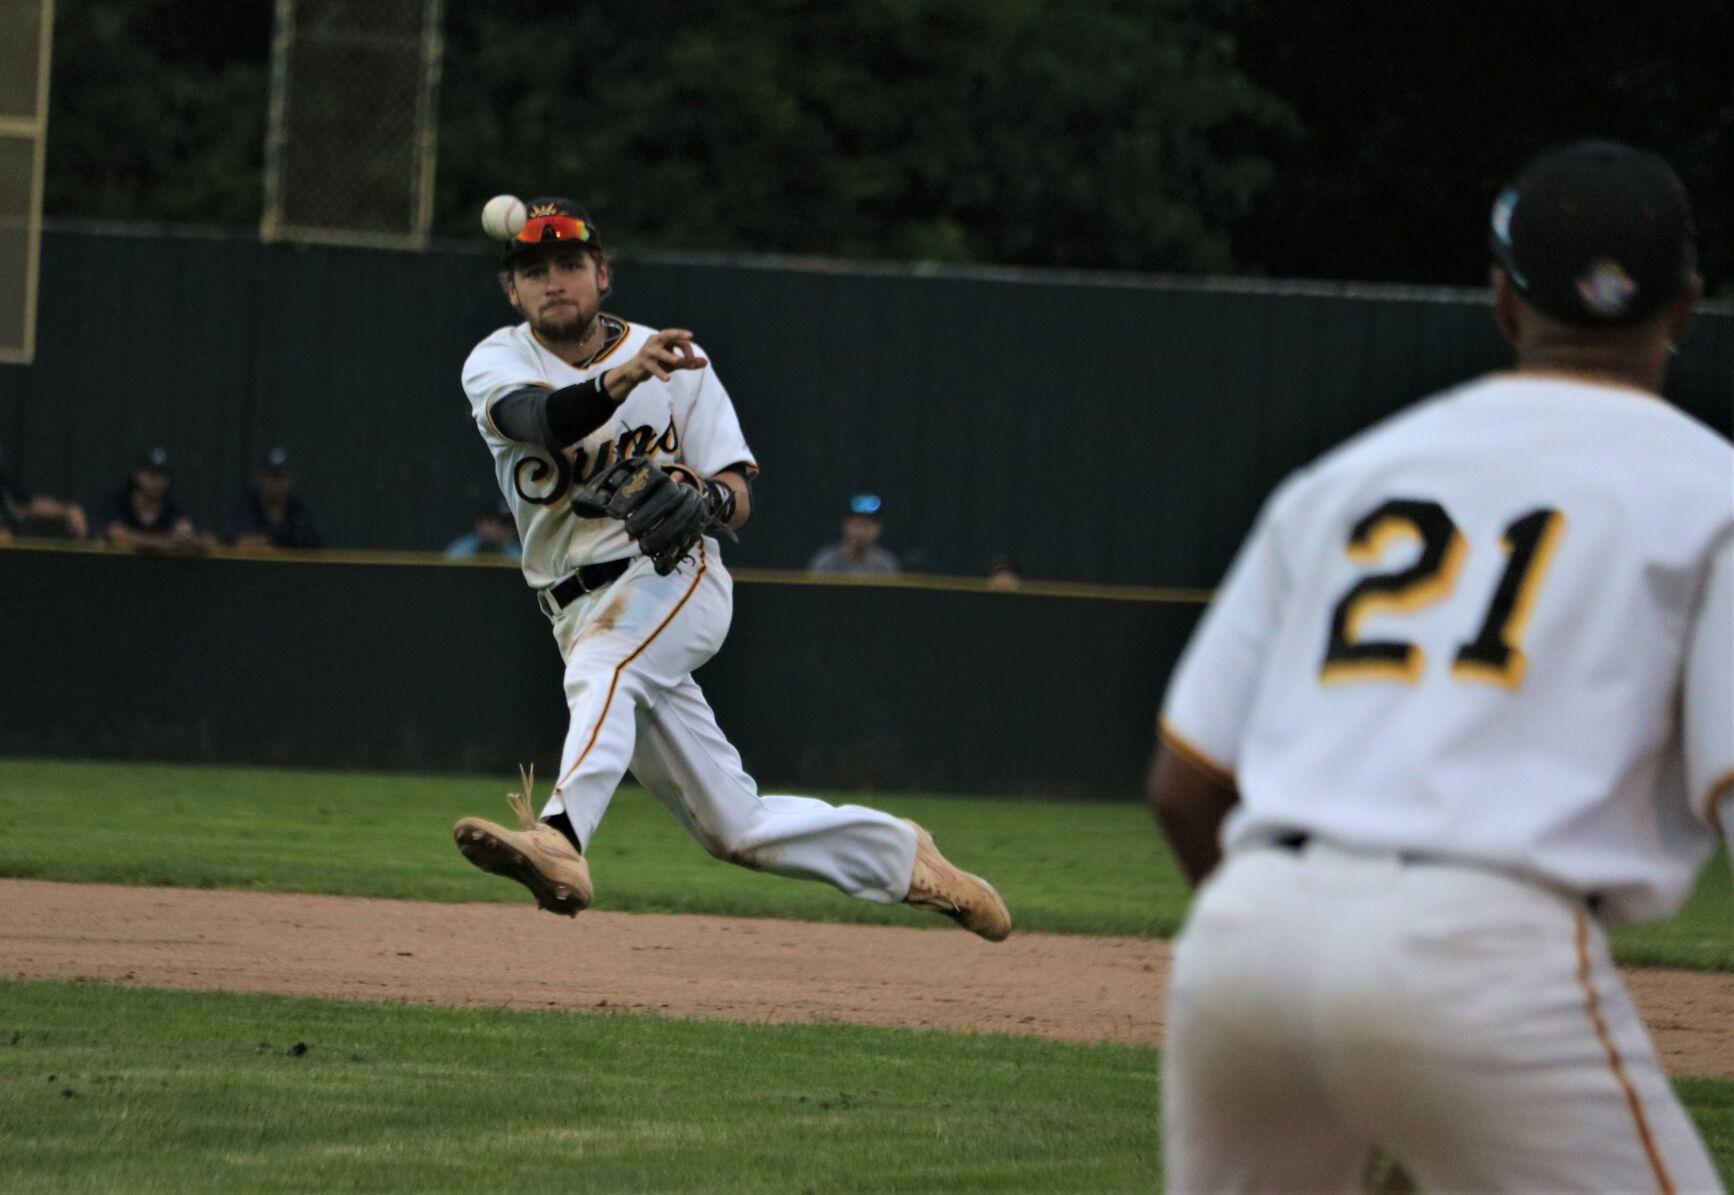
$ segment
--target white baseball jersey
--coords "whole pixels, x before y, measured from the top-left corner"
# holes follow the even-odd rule
[[[1235,779],[1242,799],[1223,831],[1227,849],[1295,830],[1353,847],[1414,852],[1507,870],[1601,900],[1608,920],[1663,918],[1678,909],[1714,843],[1712,801],[1734,774],[1734,445],[1664,402],[1633,389],[1556,375],[1502,373],[1453,389],[1390,419],[1294,475],[1273,494],[1178,666],[1164,705],[1164,735]]]
[[[535,589],[552,585],[584,565],[634,556],[639,552],[618,520],[578,518],[566,501],[572,484],[590,477],[623,456],[642,455],[684,464],[707,478],[736,463],[757,469],[729,396],[712,367],[673,373],[667,383],[652,378],[637,386],[602,427],[557,457],[540,447],[504,437],[493,425],[489,413],[492,402],[527,385],[557,389],[581,382],[631,359],[655,330],[605,316],[611,340],[582,368],[575,368],[551,353],[535,338],[527,322],[499,329],[481,342],[467,358],[461,377],[478,427],[493,454],[500,488],[512,508],[523,549],[522,567],[527,581]]]

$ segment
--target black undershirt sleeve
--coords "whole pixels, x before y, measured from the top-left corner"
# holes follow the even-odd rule
[[[749,504],[746,522],[750,522],[756,513],[756,496],[754,492],[754,479],[758,470],[755,464],[744,461],[731,464],[718,471],[716,476],[731,472],[737,475],[745,483]],[[733,505],[732,501],[728,517],[733,518]],[[746,526],[745,521],[741,526]]]
[[[587,381],[551,391],[541,387],[527,386],[502,396],[490,406],[489,415],[496,430],[510,439],[536,444],[552,450],[578,442],[605,423],[618,406],[602,388],[599,376]]]

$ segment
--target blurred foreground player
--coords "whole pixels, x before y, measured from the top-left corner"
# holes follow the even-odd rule
[[[498,330],[480,343],[465,364],[462,380],[523,542],[522,568],[563,654],[570,721],[557,782],[539,819],[531,813],[529,783],[515,803],[521,829],[467,817],[453,828],[458,847],[476,867],[524,883],[544,909],[571,917],[590,904],[593,890],[584,851],[628,768],[715,857],[750,868],[829,883],[847,894],[878,903],[904,902],[945,914],[986,939],[1002,940],[1010,931],[1010,914],[991,886],[945,861],[924,829],[876,810],[796,796],[760,796],[691,674],[720,650],[732,617],[732,583],[714,538],[697,531],[738,529],[751,515],[751,480],[758,470],[726,390],[685,329],[651,330],[600,310],[612,276],[592,221],[568,199],[534,200],[502,266],[502,283],[525,322]],[[597,484],[623,477],[616,496],[645,501],[628,521],[606,514],[595,500]],[[692,531],[670,552],[649,546],[676,522]]]
[[[1535,159],[1494,205],[1492,282],[1497,322],[1516,350],[1517,367],[1446,392],[1374,428],[1294,475],[1272,495],[1178,667],[1165,704],[1150,799],[1192,882],[1205,881],[1175,952],[1164,1062],[1164,1140],[1171,1191],[1352,1190],[1371,1146],[1389,1149],[1429,1190],[1717,1190],[1717,1178],[1610,960],[1602,926],[1674,914],[1722,831],[1734,830],[1734,445],[1659,399],[1665,367],[1700,295],[1687,197],[1665,162],[1615,144],[1582,142]]]

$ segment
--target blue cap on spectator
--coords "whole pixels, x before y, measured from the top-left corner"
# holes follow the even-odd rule
[[[855,515],[872,516],[878,516],[882,505],[881,500],[877,495],[869,493],[855,494],[850,500],[849,505],[850,512]]]

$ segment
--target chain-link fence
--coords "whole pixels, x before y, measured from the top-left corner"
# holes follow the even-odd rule
[[[30,363],[34,355],[37,287],[52,23],[52,0],[0,0],[0,362]]]
[[[425,246],[432,213],[443,0],[277,0],[261,233],[264,238],[406,247]]]

